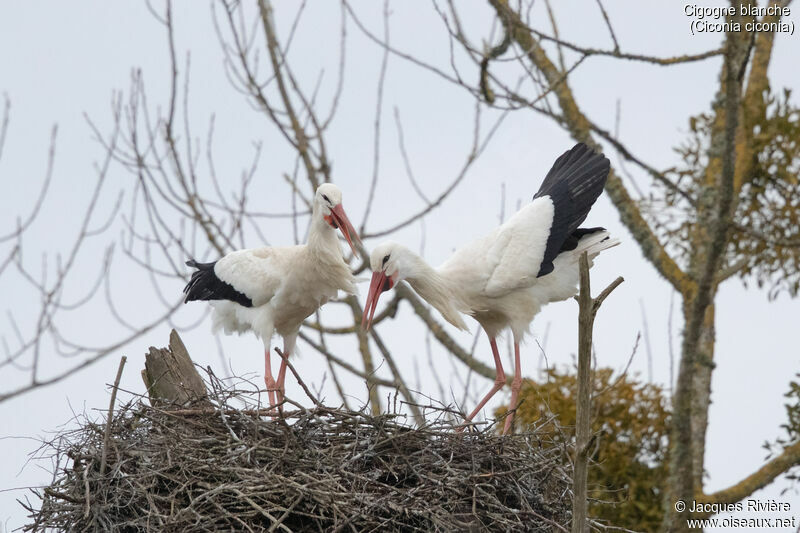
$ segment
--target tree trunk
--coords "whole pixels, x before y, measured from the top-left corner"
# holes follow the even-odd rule
[[[707,330],[708,309],[713,306],[717,288],[717,276],[723,263],[730,232],[732,213],[736,205],[734,185],[735,179],[736,143],[742,93],[742,82],[750,50],[748,36],[729,31],[726,35],[721,89],[715,105],[716,116],[711,135],[705,187],[698,201],[698,219],[696,225],[695,249],[691,262],[692,277],[697,281],[697,289],[685,297],[684,311],[686,319],[678,379],[673,398],[672,426],[670,440],[669,476],[665,493],[665,516],[662,530],[672,532],[689,532],[687,520],[691,516],[688,511],[695,496],[695,442],[693,412],[699,404],[693,398],[697,383],[694,375],[699,361],[703,360],[703,332]],[[706,363],[704,372],[710,373],[711,367]],[[740,22],[741,15],[731,17]]]
[[[692,439],[692,455],[694,492],[697,494],[702,492],[704,471],[704,457],[710,402],[712,373],[715,365],[713,361],[715,341],[715,308],[713,304],[707,307],[699,338],[693,378],[693,387],[691,413]]]

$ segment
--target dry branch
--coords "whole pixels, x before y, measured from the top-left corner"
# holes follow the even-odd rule
[[[596,314],[603,302],[617,286],[624,281],[622,277],[617,278],[594,299],[591,296],[588,256],[585,251],[581,256],[579,264],[580,272],[580,290],[577,298],[579,306],[578,374],[577,378],[578,388],[576,412],[576,443],[573,476],[574,484],[572,533],[588,533],[588,517],[587,480],[589,459],[591,454],[591,396],[592,390],[591,365],[593,325]]]
[[[731,486],[714,493],[696,495],[696,501],[706,503],[735,503],[743,500],[757,491],[767,486],[779,476],[785,473],[791,468],[800,464],[800,442],[795,442],[785,448],[781,454],[768,461],[756,471]],[[697,518],[706,518],[712,514],[695,513],[693,516]]]

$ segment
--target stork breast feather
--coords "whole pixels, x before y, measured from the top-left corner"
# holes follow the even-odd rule
[[[484,291],[488,297],[500,297],[514,290],[530,286],[535,282],[544,254],[554,212],[552,200],[545,196],[536,199],[518,212],[507,222],[499,228],[494,240],[489,246],[487,252],[487,260],[492,264],[491,272]]]

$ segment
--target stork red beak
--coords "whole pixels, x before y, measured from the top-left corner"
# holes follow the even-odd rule
[[[347,241],[355,256],[359,256],[358,252],[353,242],[352,237],[360,243],[362,243],[355,228],[349,220],[341,203],[330,209],[332,215],[324,217],[329,224],[340,230]]]
[[[368,331],[371,326],[379,298],[381,293],[387,291],[393,287],[394,283],[391,277],[387,277],[384,271],[373,272],[368,294],[365,304],[362,319],[362,328]]]

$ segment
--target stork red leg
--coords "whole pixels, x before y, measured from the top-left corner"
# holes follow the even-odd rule
[[[288,359],[290,355],[294,350],[296,342],[296,334],[292,335],[288,335],[284,337],[284,345],[281,359],[281,364],[279,369],[277,381],[277,397],[278,403],[283,402],[285,394],[285,382]]]
[[[496,370],[496,378],[494,384],[490,390],[477,406],[466,418],[467,422],[471,421],[484,406],[506,383],[506,378],[496,343],[495,338],[490,338],[490,344],[492,349]]]
[[[510,411],[506,418],[503,433],[504,435],[509,433],[510,431],[515,412],[518,406],[518,397],[522,382],[521,373],[521,364],[520,359],[519,342],[514,342],[515,354],[515,372],[511,387],[512,393],[509,407]]]
[[[288,352],[283,352],[283,353],[277,379],[277,402],[279,403],[283,402],[284,397],[285,393],[285,381],[287,365],[289,354]]]
[[[269,347],[265,347],[265,382],[269,399],[270,407],[276,406],[275,395],[277,388],[277,384],[272,375]]]

